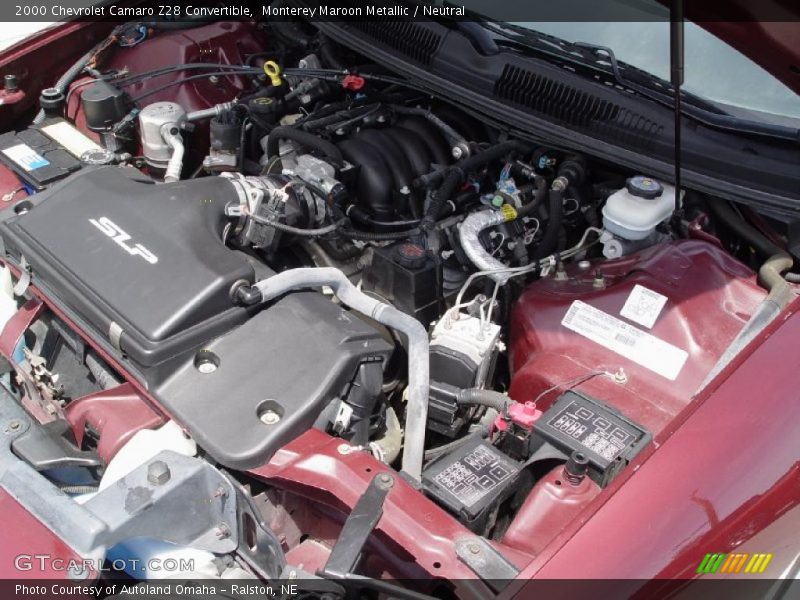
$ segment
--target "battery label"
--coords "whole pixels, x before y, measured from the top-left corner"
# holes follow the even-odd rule
[[[50,165],[49,161],[39,154],[26,144],[18,144],[2,150],[6,156],[26,171],[31,171]]]
[[[475,504],[499,487],[501,483],[516,473],[502,462],[484,446],[478,446],[477,448],[440,472],[432,479],[436,484],[455,498],[464,506],[468,508]]]
[[[562,321],[563,326],[616,353],[672,381],[677,377],[688,357],[687,352],[584,302],[577,300],[573,302]]]

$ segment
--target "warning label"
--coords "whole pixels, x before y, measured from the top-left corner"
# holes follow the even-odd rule
[[[688,357],[687,352],[582,301],[576,300],[572,304],[561,322],[563,326],[624,357],[670,380],[674,380],[680,372]]]
[[[644,286],[636,284],[627,299],[623,307],[620,312],[620,315],[649,329],[652,328],[661,312],[667,301],[667,297]]]

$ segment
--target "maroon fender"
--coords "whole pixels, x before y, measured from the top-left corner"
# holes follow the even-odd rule
[[[706,552],[729,552],[787,512],[800,502],[800,438],[797,434],[800,411],[796,361],[786,360],[786,349],[794,346],[800,334],[800,301],[796,300],[790,308],[791,315],[767,329],[762,346],[756,342],[724,370],[715,384],[698,398],[684,422],[670,435],[665,431],[659,449],[612,484],[613,494],[586,523],[574,523],[520,574],[520,578],[566,578],[574,576],[576,563],[581,565],[581,577],[586,579],[603,578],[632,579],[692,577]],[[764,576],[775,577],[793,560],[798,548],[797,529],[785,531],[783,541],[784,553],[776,555]],[[596,552],[599,539],[603,539],[603,552]],[[773,547],[758,550],[773,553]]]

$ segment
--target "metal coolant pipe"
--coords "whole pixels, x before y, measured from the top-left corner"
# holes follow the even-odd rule
[[[338,268],[293,268],[256,283],[252,286],[261,293],[261,302],[267,302],[293,290],[304,288],[327,286],[332,289],[335,295],[342,303],[372,319],[407,336],[408,342],[408,402],[405,426],[405,443],[401,470],[418,484],[421,480],[429,394],[429,343],[427,331],[419,321],[390,305],[375,299],[361,292]]]
[[[483,210],[472,213],[466,217],[459,227],[459,238],[463,249],[467,256],[479,271],[499,271],[488,276],[497,282],[504,283],[508,278],[507,265],[492,256],[484,247],[479,237],[482,231],[490,227],[500,225],[508,220],[501,211]]]
[[[165,142],[172,150],[172,154],[167,165],[164,177],[164,182],[175,182],[180,180],[185,149],[181,135],[174,124],[168,124],[162,127],[162,136]]]

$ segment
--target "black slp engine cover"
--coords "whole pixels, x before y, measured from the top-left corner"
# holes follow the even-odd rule
[[[91,336],[157,399],[211,457],[227,467],[243,469],[262,465],[279,448],[311,426],[324,407],[346,389],[363,361],[386,360],[392,348],[374,328],[317,292],[292,293],[254,314],[233,305],[229,292],[236,280],[253,281],[273,274],[269,269],[222,244],[225,204],[239,200],[232,185],[218,176],[156,186],[134,169],[105,167],[84,171],[26,201],[34,205],[24,214],[5,211],[0,229],[8,262],[20,266],[23,257],[32,270],[32,282]],[[217,362],[215,370],[198,369],[197,357],[211,354]]]
[[[26,214],[8,219],[0,230],[11,259],[24,257],[34,272],[64,302],[87,319],[89,323],[140,365],[153,365],[245,320],[247,311],[232,304],[229,293],[236,280],[254,281],[254,269],[244,257],[223,246],[224,205],[237,198],[229,181],[215,177],[170,184],[157,185],[133,168],[105,167],[81,173],[31,198],[36,206]]]

